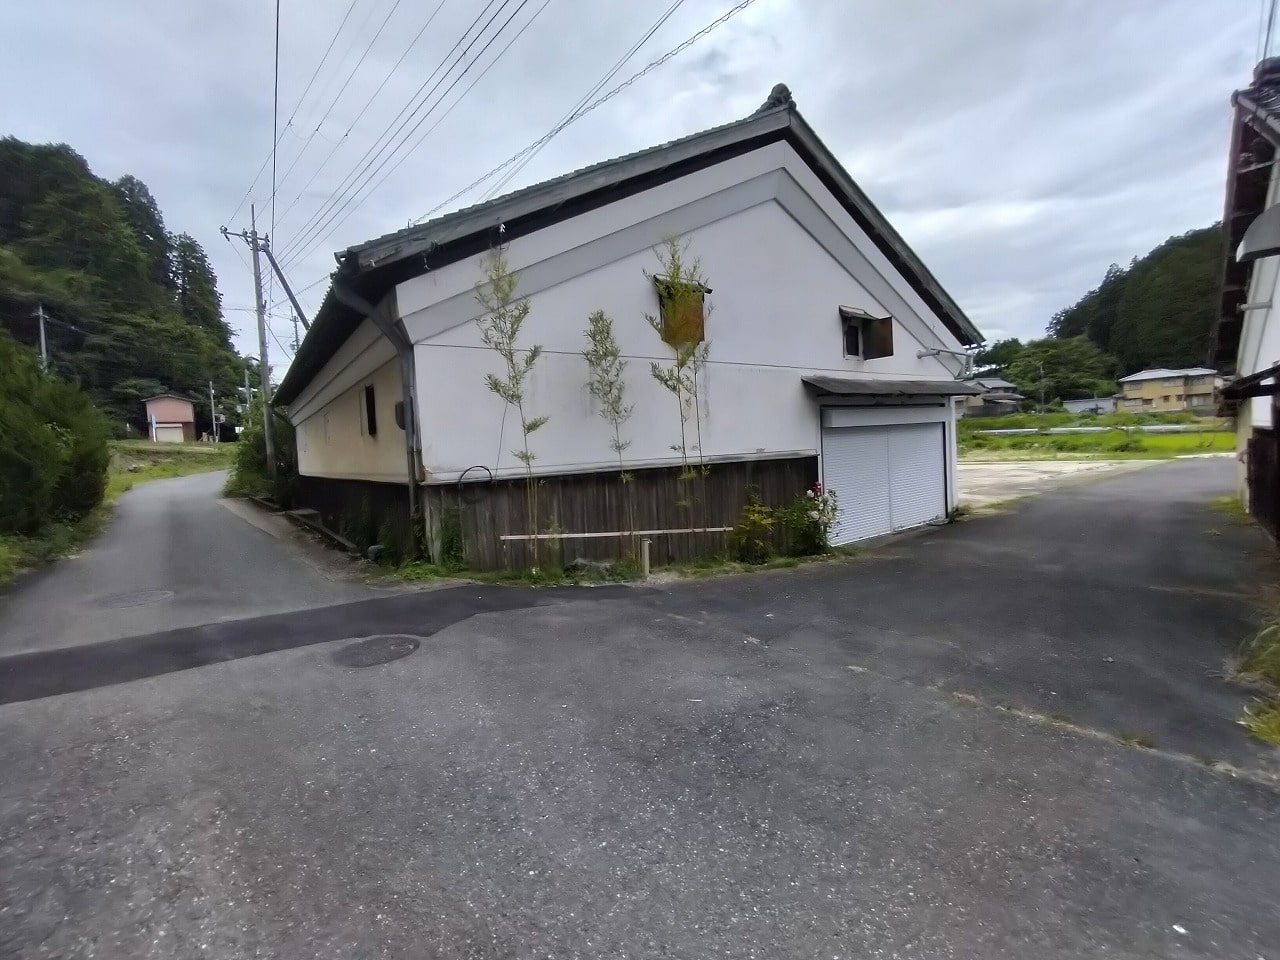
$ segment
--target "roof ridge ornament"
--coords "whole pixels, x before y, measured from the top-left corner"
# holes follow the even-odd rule
[[[794,108],[796,105],[789,88],[785,83],[777,83],[771,90],[769,95],[762,105],[752,114],[753,116],[762,114],[781,107]]]

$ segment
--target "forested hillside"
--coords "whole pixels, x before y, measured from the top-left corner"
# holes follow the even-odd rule
[[[1111,264],[1099,285],[1074,305],[1057,313],[1048,324],[1049,335],[1060,339],[1084,335],[1105,352],[1115,356],[1122,376],[1147,367],[1177,367],[1200,366],[1206,362],[1210,332],[1215,316],[1223,238],[1220,224],[1171,238],[1126,268]]]
[[[129,175],[111,183],[94,176],[85,160],[66,145],[33,145],[7,137],[0,141],[0,325],[27,345],[38,345],[38,326],[32,315],[40,304],[51,319],[46,325],[51,371],[82,385],[119,433],[127,422],[136,432],[145,426],[142,398],[170,390],[197,401],[198,430],[209,429],[208,381],[213,379],[218,394],[232,410],[244,363],[233,350],[213,272],[201,245],[185,233],[170,233],[146,184]]]
[[[1042,391],[1046,401],[1108,395],[1115,391],[1115,379],[1145,368],[1203,366],[1207,359],[1209,339],[1217,307],[1223,236],[1220,223],[1171,238],[1126,268],[1111,264],[1099,285],[1075,304],[1057,313],[1048,323],[1048,337],[1023,343],[1015,339],[996,342],[974,357],[978,374],[1002,376],[1013,382],[1026,397],[1038,400]]]

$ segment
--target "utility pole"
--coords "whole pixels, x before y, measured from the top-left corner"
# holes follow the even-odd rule
[[[211,436],[214,443],[218,443],[218,431],[217,416],[215,404],[214,382],[210,379],[209,384],[209,394],[211,414]]]
[[[39,334],[41,365],[42,370],[48,371],[48,356],[45,325],[45,316],[42,303],[38,303],[36,314],[39,324]]]
[[[1038,364],[1039,371],[1040,389],[1040,413],[1044,415],[1045,409],[1045,383],[1043,363],[1042,362]]]
[[[266,238],[259,238],[256,228],[256,208],[251,204],[251,228],[249,232],[240,231],[234,235],[244,240],[251,248],[253,255],[253,270],[256,312],[258,325],[260,389],[263,402],[264,442],[268,474],[273,483],[276,478],[272,416],[270,405],[269,367],[267,345],[267,326],[263,293],[260,254],[265,252],[272,262]],[[232,235],[224,225],[220,231],[229,242]]]
[[[256,212],[251,203],[251,230],[250,234],[253,257],[253,268],[255,291],[255,304],[258,324],[260,388],[263,400],[264,438],[268,475],[274,485],[276,478],[276,463],[274,453],[272,414],[270,402],[269,368],[267,342],[267,326],[262,286],[262,275],[260,263],[260,246],[256,229]]]
[[[298,325],[299,327],[297,313],[291,310],[291,321],[293,328],[293,333],[292,349],[295,355],[299,348],[300,343]]]

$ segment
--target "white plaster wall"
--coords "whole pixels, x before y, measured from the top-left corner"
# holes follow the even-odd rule
[[[1255,262],[1246,299],[1246,304],[1272,303],[1270,307],[1247,311],[1237,358],[1237,373],[1241,376],[1251,374],[1280,362],[1280,310],[1276,309],[1277,284],[1280,279],[1280,256],[1265,258]],[[1239,417],[1258,427],[1271,427],[1270,397],[1249,399],[1247,414],[1243,408]],[[1267,199],[1268,208],[1280,200],[1280,163],[1273,165]]]
[[[951,379],[958,362],[916,357],[922,346],[959,346],[897,277],[866,271],[857,279],[777,200],[767,198],[750,207],[682,232],[703,265],[708,284],[710,360],[701,384],[703,454],[712,459],[768,454],[816,454],[820,446],[817,409],[800,382],[804,372],[869,377]],[[647,246],[534,293],[522,342],[542,344],[545,352],[529,384],[527,415],[551,417],[531,441],[541,473],[588,469],[610,463],[609,427],[594,411],[584,385],[583,334],[590,311],[601,307],[614,318],[616,335],[629,364],[627,383],[635,414],[626,429],[628,462],[639,465],[673,462],[680,437],[676,403],[650,376],[650,362],[669,363],[671,352],[644,319],[644,312],[657,313],[657,295],[642,271],[659,269],[652,249]],[[470,289],[482,277],[479,257],[401,286],[399,300],[415,345],[424,462],[431,480],[446,481],[472,465],[486,465],[501,475],[523,471],[511,452],[521,443],[517,417],[496,398],[483,386],[486,372],[502,373],[500,358],[481,344]],[[838,308],[841,304],[895,317],[894,356],[872,361],[845,359]],[[519,266],[558,254],[563,243],[587,237],[566,229],[554,245],[538,234],[512,244],[511,259]],[[891,283],[895,303],[882,303],[866,287]],[[422,303],[428,290],[440,298],[410,314],[407,302]],[[686,443],[692,455],[697,440],[692,422]],[[743,175],[758,176],[759,169],[747,164]],[[857,230],[850,222],[839,226],[847,234]]]
[[[346,389],[330,396],[327,402],[309,407],[310,413],[295,423],[299,470],[303,476],[405,482],[407,474],[404,432],[395,423],[394,404],[403,398],[400,364],[393,360],[368,372]],[[369,436],[364,410],[364,387],[373,385],[377,434]]]

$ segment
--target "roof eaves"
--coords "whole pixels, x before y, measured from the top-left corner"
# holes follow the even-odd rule
[[[914,276],[934,303],[929,305],[941,313],[943,319],[962,343],[977,345],[985,341],[983,335],[946,291],[906,242],[825,145],[797,110],[792,115],[792,131],[808,151],[869,223],[872,240],[882,241],[882,251],[906,273]]]
[[[347,249],[338,257],[362,272],[425,252],[459,238],[530,214],[565,201],[663,168],[686,159],[762,134],[784,129],[791,124],[793,111],[785,106],[774,109],[626,155],[597,163],[487,201],[446,214],[421,224],[385,235]]]

